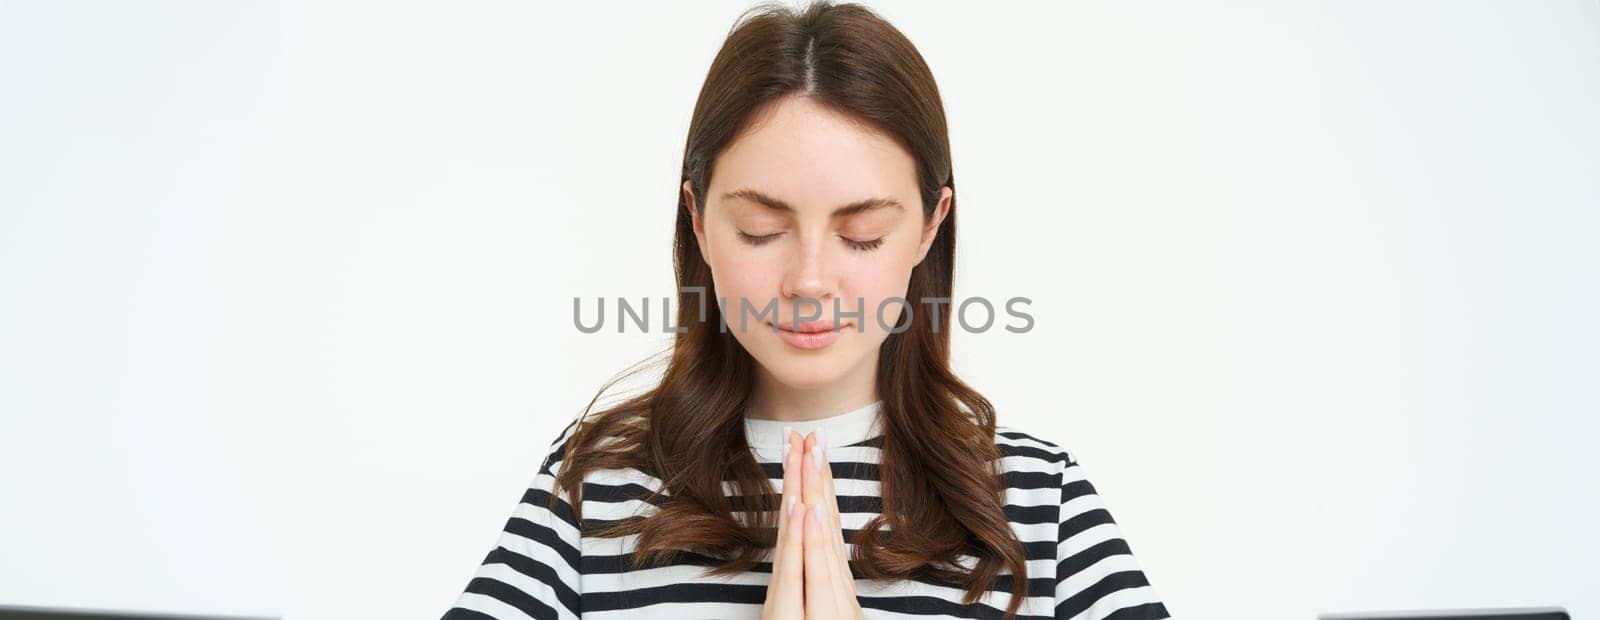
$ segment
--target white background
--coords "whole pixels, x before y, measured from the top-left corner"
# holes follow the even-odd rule
[[[570,320],[573,296],[658,297],[672,293],[669,240],[688,115],[712,56],[745,2],[536,6],[520,3],[54,3],[0,3],[0,603],[271,614],[294,618],[437,618],[465,584],[534,472],[541,452],[608,376],[666,344],[662,334],[579,334]],[[1591,457],[1599,431],[1600,3],[1549,2],[1110,3],[932,6],[873,3],[920,47],[941,85],[951,125],[960,200],[957,296],[1032,297],[1035,331],[957,334],[957,369],[996,403],[1003,423],[1058,441],[1078,454],[1173,613],[1188,618],[1303,618],[1335,610],[1564,604],[1580,619],[1600,615],[1600,468]]]

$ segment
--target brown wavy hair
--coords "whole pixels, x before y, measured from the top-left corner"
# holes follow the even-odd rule
[[[774,545],[778,495],[747,444],[742,415],[751,397],[754,360],[722,325],[718,304],[710,269],[698,250],[689,208],[703,213],[704,202],[685,195],[680,186],[674,244],[679,327],[659,384],[590,416],[593,400],[567,443],[557,482],[581,517],[581,488],[585,475],[597,469],[634,468],[662,480],[662,487],[648,499],[660,508],[654,514],[605,524],[588,535],[607,537],[638,534],[635,566],[669,560],[681,552],[701,556],[713,575],[751,570]],[[917,300],[952,297],[956,212],[955,197],[928,253],[909,275],[906,312],[878,351],[876,386],[884,419],[879,473],[883,508],[853,538],[852,563],[859,578],[880,579],[928,577],[965,588],[965,603],[975,603],[1008,570],[1013,577],[1008,615],[1014,615],[1026,594],[1025,554],[1007,521],[992,403],[953,374],[949,364],[950,315]],[[942,186],[955,187],[943,105],[933,75],[918,51],[902,33],[867,7],[821,1],[797,11],[767,2],[742,14],[713,61],[698,97],[688,132],[680,183],[688,180],[693,196],[705,196],[716,158],[765,108],[783,97],[801,96],[843,113],[898,141],[914,157],[924,219],[934,216]],[[956,562],[963,553],[977,559],[969,569]],[[738,491],[725,496],[725,483]]]

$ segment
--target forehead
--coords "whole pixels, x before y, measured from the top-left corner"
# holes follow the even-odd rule
[[[718,157],[708,193],[713,201],[726,191],[749,188],[776,196],[800,211],[827,210],[872,196],[897,197],[906,205],[918,204],[914,159],[894,139],[801,96],[782,99],[753,118],[751,126]]]

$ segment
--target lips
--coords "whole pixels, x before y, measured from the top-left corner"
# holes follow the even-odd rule
[[[779,325],[775,326],[782,330],[803,334],[808,334],[835,331],[839,331],[845,324],[841,323],[836,327],[833,321],[809,321],[811,322],[777,324]]]
[[[842,323],[836,326],[830,321],[810,321],[812,322],[791,323],[776,325],[779,329],[777,334],[785,343],[798,350],[812,351],[825,348],[837,341],[847,324]]]

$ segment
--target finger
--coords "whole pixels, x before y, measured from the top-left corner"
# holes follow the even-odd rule
[[[793,444],[789,440],[789,430],[786,426],[784,434],[784,439],[780,453],[780,465],[782,474],[777,505],[774,511],[774,519],[776,526],[776,539],[774,547],[774,562],[783,548],[788,530],[788,514],[789,498],[793,495],[791,485],[792,473],[795,469],[792,465],[794,453]]]
[[[785,427],[783,436],[784,446],[782,453],[782,479],[778,510],[778,535],[781,539],[787,529],[787,508],[790,504],[791,497],[799,501],[801,479],[802,453],[795,440],[797,436],[790,427]]]
[[[829,574],[832,570],[832,561],[822,522],[822,513],[820,504],[807,505],[804,518],[804,564],[805,578],[804,597],[806,610],[828,618],[837,607],[835,586]]]
[[[834,602],[834,608],[838,613],[837,617],[845,618],[845,610],[850,608],[850,603],[856,595],[850,577],[850,564],[845,563],[845,554],[839,552],[843,547],[843,541],[836,527],[823,535],[827,538],[827,566],[832,567],[827,574],[827,578],[834,593],[834,598],[829,600]]]
[[[820,551],[821,561],[826,570],[814,575],[810,564],[807,565],[807,583],[822,586],[823,591],[830,592],[828,606],[817,609],[846,609],[843,596],[854,597],[854,585],[848,567],[838,512],[838,502],[834,494],[825,433],[821,429],[806,438],[806,453],[807,465],[804,469],[803,493],[816,514],[808,521],[817,521],[818,535],[808,537],[816,551]]]
[[[820,469],[810,470],[816,474],[819,497],[825,508],[825,523],[836,529],[840,528],[841,522],[839,516],[839,503],[836,494],[830,459],[824,437],[819,430],[818,437],[818,451],[822,465]]]
[[[849,554],[844,542],[844,533],[835,484],[830,466],[823,468],[820,474],[820,484],[822,488],[823,504],[827,509],[825,522],[832,526],[827,535],[839,573],[841,584],[847,587],[849,592],[854,593],[854,580],[848,564]],[[828,455],[823,451],[825,461]]]
[[[792,499],[783,521],[790,533],[786,538],[774,563],[773,571],[774,593],[774,604],[781,617],[798,617],[803,608],[804,594],[804,572],[803,568],[804,554],[804,521],[806,511],[798,499]]]
[[[805,465],[802,477],[802,500],[809,506],[816,506],[824,503],[824,499],[821,474],[827,469],[826,454],[822,445],[818,440],[818,432],[813,432],[805,437],[804,441]]]
[[[762,617],[775,620],[803,619],[804,611],[803,603],[804,587],[802,538],[804,513],[803,506],[795,500],[787,511],[781,511],[781,528],[788,533],[776,551],[766,598],[763,605]]]
[[[803,576],[801,572],[800,528],[804,524],[792,518],[797,514],[802,455],[791,429],[785,427],[781,455],[783,481],[775,517],[777,532],[772,561],[772,569],[766,606],[773,612],[798,603],[803,585]]]

